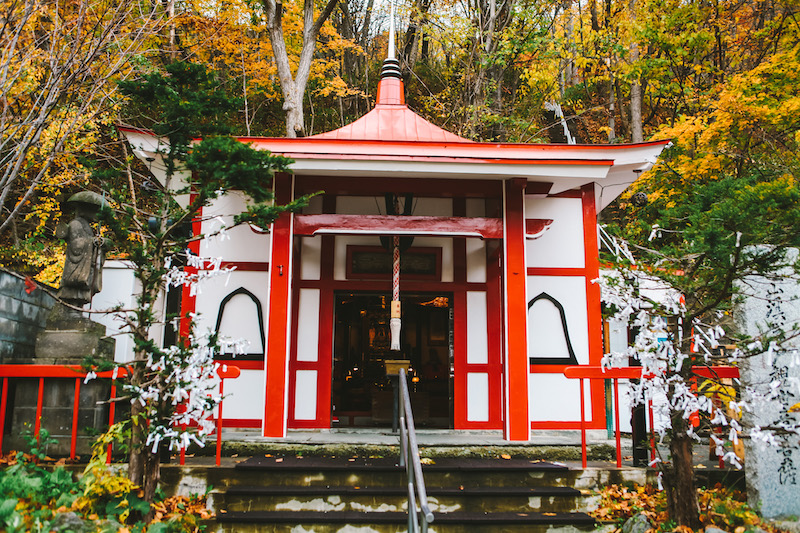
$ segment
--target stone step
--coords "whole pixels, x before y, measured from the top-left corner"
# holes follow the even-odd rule
[[[343,532],[398,533],[407,531],[408,517],[406,513],[396,512],[368,513],[356,511],[335,511],[324,513],[279,511],[259,511],[255,512],[219,512],[216,521],[218,531],[244,533],[257,532],[287,532],[322,533]],[[535,512],[507,513],[459,512],[455,513],[439,513],[429,528],[430,533],[514,533],[521,532],[532,533],[594,531],[595,522],[590,516],[583,513],[541,513]]]
[[[401,486],[393,487],[329,486],[282,487],[275,486],[233,486],[220,494],[214,493],[214,506],[229,512],[250,511],[278,511],[282,510],[327,512],[348,510],[355,511],[405,511],[407,507],[407,489]],[[449,513],[467,510],[474,512],[567,512],[584,509],[581,491],[566,487],[464,487],[444,488],[434,487],[427,490],[430,506],[434,513]]]
[[[267,457],[254,457],[235,465],[236,475],[212,480],[212,485],[218,488],[241,485],[318,486],[340,486],[401,487],[405,485],[405,470],[397,464],[397,458],[369,458]],[[581,472],[569,469],[564,465],[539,461],[522,460],[439,458],[434,463],[422,465],[426,487],[490,487],[577,486]]]

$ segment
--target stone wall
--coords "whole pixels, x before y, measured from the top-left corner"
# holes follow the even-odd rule
[[[0,268],[0,363],[7,363],[12,358],[29,358],[34,357],[34,350],[37,333],[43,329],[51,308],[54,304],[54,298],[40,290],[35,290],[29,294],[25,291],[25,278],[15,273]]]

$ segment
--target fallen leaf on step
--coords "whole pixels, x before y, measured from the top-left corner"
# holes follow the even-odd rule
[[[509,460],[511,459],[511,456],[508,454],[502,454],[501,457],[502,459]]]

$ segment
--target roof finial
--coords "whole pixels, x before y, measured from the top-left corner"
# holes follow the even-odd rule
[[[389,0],[390,4],[390,24],[389,33],[388,48],[387,59],[396,59],[395,42],[395,6],[393,0]]]
[[[399,62],[396,58],[395,33],[395,9],[394,0],[389,0],[391,8],[390,11],[390,23],[388,45],[387,57],[384,61],[383,67],[381,73],[381,79],[388,78],[395,78],[402,79],[402,75]]]

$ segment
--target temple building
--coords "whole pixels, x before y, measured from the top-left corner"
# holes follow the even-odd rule
[[[374,109],[354,122],[336,130],[303,138],[240,138],[255,147],[293,158],[292,174],[277,174],[272,184],[278,204],[308,193],[323,191],[299,214],[283,214],[268,232],[244,225],[196,244],[194,253],[236,268],[229,275],[213,278],[194,295],[187,289],[180,299],[181,312],[197,311],[200,327],[250,341],[244,355],[224,356],[242,369],[241,376],[226,386],[225,425],[260,429],[266,437],[283,437],[293,428],[379,427],[391,424],[392,394],[386,367],[399,364],[408,368],[417,427],[502,431],[507,440],[526,441],[536,429],[578,429],[580,414],[578,382],[562,376],[565,365],[600,364],[603,350],[600,290],[593,282],[599,275],[597,214],[655,162],[667,141],[608,145],[481,143],[469,141],[433,125],[406,107],[398,61],[386,60]],[[243,209],[245,197],[229,193],[203,212],[202,232],[213,232]],[[122,128],[136,153],[158,175],[158,140],[147,132]],[[606,428],[603,385],[587,385],[587,407],[592,428]],[[393,332],[392,318],[400,318],[400,327]]]

